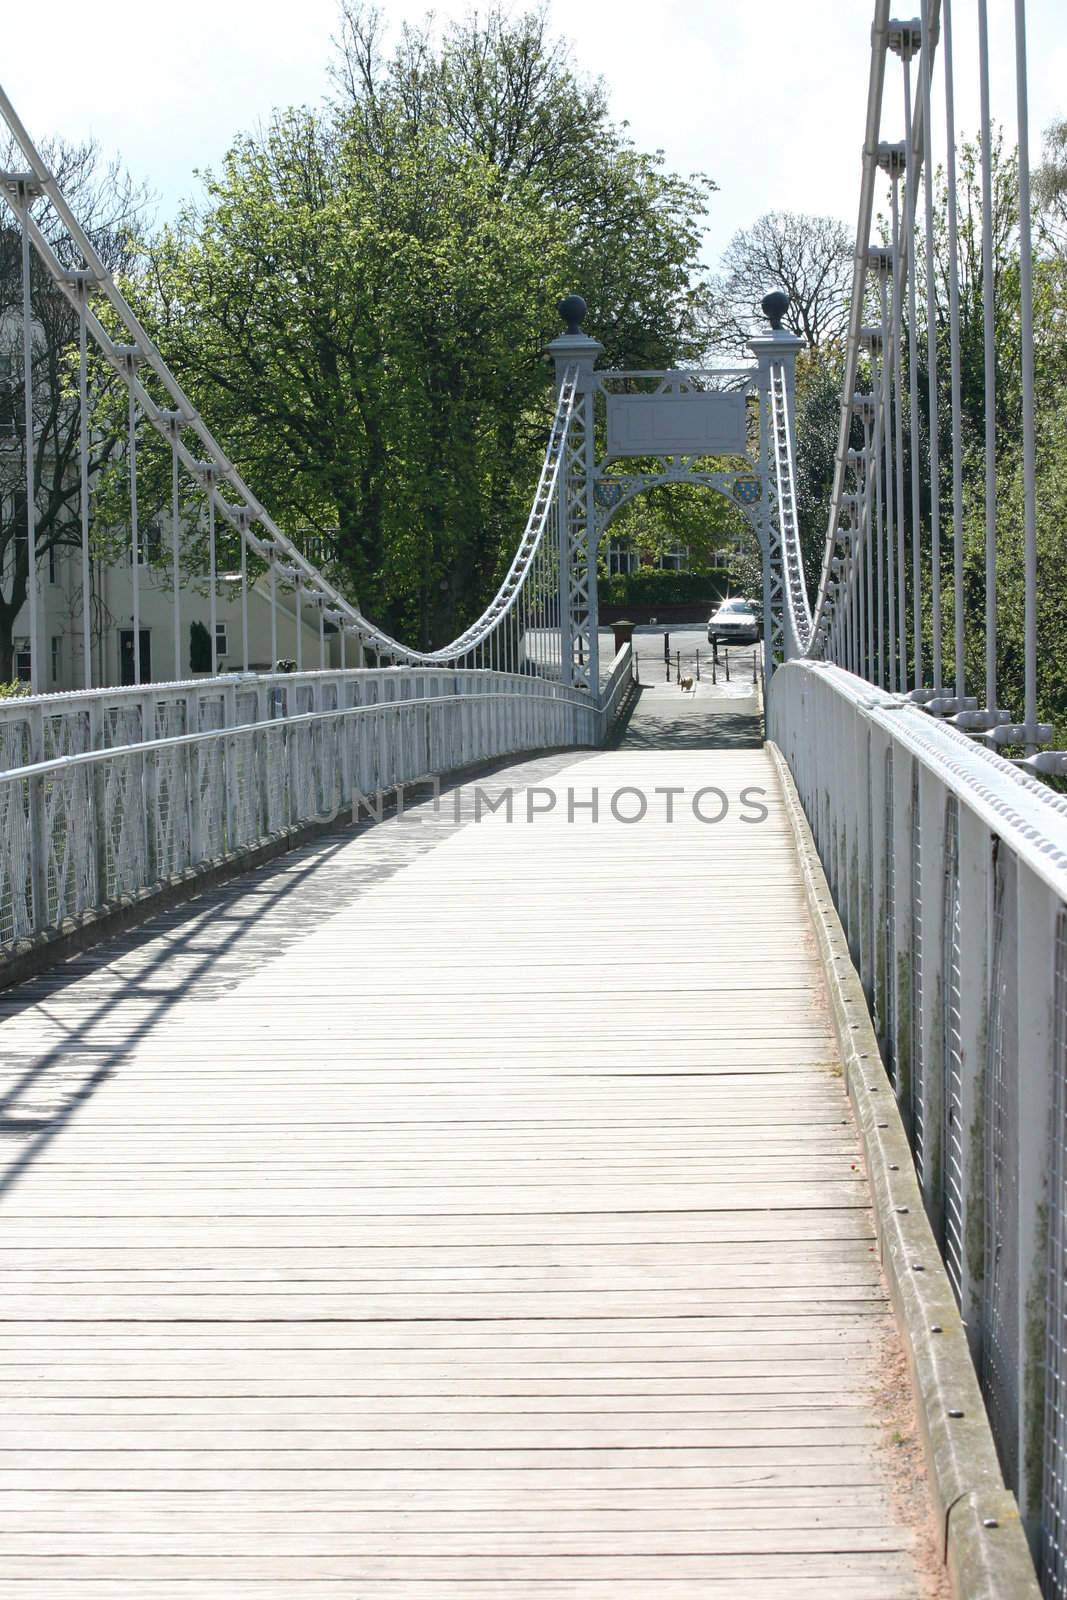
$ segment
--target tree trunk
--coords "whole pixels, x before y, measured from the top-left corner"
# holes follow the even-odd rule
[[[13,628],[18,608],[0,602],[0,683],[10,683],[15,677],[13,638]]]

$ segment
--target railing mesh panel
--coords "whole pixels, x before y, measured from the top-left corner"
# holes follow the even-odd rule
[[[223,854],[227,847],[225,804],[224,742],[212,740],[197,747],[195,778],[199,810],[200,850],[203,857],[210,859]]]
[[[864,946],[859,964],[860,974],[872,1013],[877,1009],[876,953],[876,931],[877,911],[875,877],[877,866],[874,855],[874,776],[872,763],[874,752],[869,729],[865,741],[865,773],[861,803],[863,807],[866,842],[865,867],[870,881],[860,884],[860,900],[862,909]]]
[[[910,1038],[910,1105],[915,1163],[920,1183],[924,1183],[927,1175],[925,1054],[923,1044],[923,952],[922,929],[923,901],[923,848],[919,791],[918,764],[912,763],[910,835],[911,919],[909,998]]]
[[[318,807],[320,816],[331,815],[339,809],[341,802],[341,729],[336,719],[330,718],[315,725],[316,733],[316,757],[318,777]]]
[[[0,723],[0,769],[6,770],[28,764],[31,758],[30,730],[28,721],[20,720],[12,720]]]
[[[188,750],[179,746],[155,753],[156,795],[153,823],[155,830],[155,863],[157,875],[164,878],[182,871],[192,863],[188,782]]]
[[[88,710],[79,710],[43,717],[42,760],[60,759],[66,756],[82,753],[90,748],[90,728]]]
[[[260,817],[261,810],[255,735],[247,734],[235,739],[230,757],[232,781],[234,786],[233,807],[234,837],[228,840],[228,848],[232,849],[250,844],[257,839],[262,831]]]
[[[143,758],[135,753],[110,759],[104,766],[103,797],[105,824],[105,867],[108,897],[132,893],[142,886],[146,877],[144,818],[142,787]]]
[[[315,759],[315,737],[312,724],[297,724],[288,730],[287,746],[289,762],[289,785],[291,810],[294,817],[310,817],[316,813],[318,802],[318,786]]]
[[[267,810],[266,827],[268,833],[278,832],[288,824],[290,817],[285,752],[286,731],[282,725],[276,725],[264,729],[260,735],[259,745],[261,768],[265,785]]]
[[[199,703],[199,728],[189,731],[212,731],[224,728],[226,724],[226,705],[224,696],[220,693],[203,691]]]
[[[1016,1004],[1017,933],[1016,863],[1010,851],[1002,847],[997,854],[986,1091],[985,1251],[981,1356],[981,1378],[997,1446],[1008,1487],[1016,1488],[1018,1481],[1019,1344],[1017,1254],[1018,1046]]]
[[[58,771],[43,783],[44,831],[46,843],[46,878],[47,912],[49,923],[56,924],[92,905],[96,900],[95,861],[91,846],[91,773],[86,767],[76,766]]]
[[[896,1006],[896,897],[894,768],[892,749],[887,749],[885,756],[885,828],[884,836],[885,928],[884,1000],[885,1004],[884,1033],[886,1066],[893,1085],[897,1087],[898,1077]]]
[[[104,746],[112,748],[116,748],[140,743],[146,736],[143,730],[142,708],[139,702],[125,701],[105,707],[104,718]]]
[[[184,736],[187,732],[197,731],[188,727],[187,702],[184,696],[161,697],[156,703],[155,712],[155,738],[162,739]]]
[[[0,941],[6,944],[33,933],[33,926],[29,802],[30,783],[23,781],[0,784]]]
[[[959,811],[957,797],[949,795],[946,805],[944,843],[942,1033],[942,1138],[944,1183],[942,1239],[946,1268],[958,1303],[962,1303],[963,1219],[962,1037],[961,1026],[961,943],[959,853]]]
[[[255,723],[258,719],[258,696],[254,688],[237,691],[235,698],[236,720],[238,725]]]
[[[1049,1191],[1049,1251],[1041,1562],[1044,1593],[1052,1600],[1067,1600],[1067,913],[1061,912],[1057,920],[1054,955],[1052,1166]]]

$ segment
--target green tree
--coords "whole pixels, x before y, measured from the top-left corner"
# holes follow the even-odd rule
[[[456,157],[474,155],[489,164],[499,178],[505,198],[520,197],[544,209],[564,246],[567,281],[587,298],[608,365],[661,366],[702,355],[710,298],[699,267],[703,216],[716,185],[702,173],[684,177],[665,170],[662,152],[640,152],[610,117],[604,85],[580,73],[566,39],[552,35],[545,7],[516,14],[501,4],[448,26],[438,40],[430,19],[420,27],[402,26],[394,49],[388,50],[381,11],[346,0],[335,79],[341,91],[341,106],[365,148],[394,153],[432,126]]]
[[[564,291],[580,286],[594,308],[589,322],[615,361],[667,365],[698,350],[701,318],[697,274],[701,214],[711,185],[666,174],[658,157],[638,153],[608,121],[599,90],[579,80],[562,45],[545,50],[544,19],[495,12],[434,44],[427,34],[408,30],[387,59],[374,17],[350,12],[338,72],[339,100],[327,110],[280,112],[264,132],[239,137],[203,196],[151,245],[150,267],[135,288],[137,305],[195,400],[255,490],[291,533],[312,532],[328,542],[333,577],[377,619],[424,644],[442,644],[480,609],[515,546],[546,435],[549,400],[542,346],[559,330],[554,305]]]
[[[195,619],[189,626],[189,651],[190,671],[195,672],[210,672],[212,664],[212,650],[210,636],[204,622]]]
[[[1017,151],[1005,148],[998,133],[991,144],[994,336],[996,388],[998,702],[1021,717],[1024,667],[1021,330]],[[1067,378],[1067,262],[1054,230],[1058,144],[1054,127],[1035,186],[1039,247],[1034,260],[1035,397],[1037,449],[1038,633],[1045,643],[1060,639],[1067,610],[1067,537],[1064,533],[1067,485],[1062,469],[1065,435],[1061,398]],[[957,157],[959,230],[957,263],[960,303],[962,497],[964,637],[968,692],[983,698],[985,679],[985,437],[986,433],[981,149],[965,141]],[[949,388],[950,324],[945,175],[938,173],[935,201],[935,329],[938,360],[941,478],[942,604],[946,677],[951,683],[954,598],[952,579],[952,414]],[[925,304],[920,296],[917,346],[922,498],[921,521],[927,653],[931,639],[929,465],[930,441]],[[1039,715],[1058,726],[1057,741],[1067,738],[1067,673],[1060,650],[1042,649],[1038,664]],[[917,241],[920,275],[924,269],[921,232]]]
[[[1045,130],[1043,160],[1033,175],[1033,198],[1035,206],[1038,235],[1052,252],[1062,255],[1067,248],[1067,118],[1059,118]]]
[[[664,484],[637,496],[618,511],[609,525],[608,539],[626,541],[644,557],[653,559],[668,555],[680,547],[688,551],[689,569],[695,572],[708,570],[714,551],[746,534],[748,527],[740,510],[723,496],[704,487],[681,484]],[[604,565],[606,551],[602,548],[600,562]]]

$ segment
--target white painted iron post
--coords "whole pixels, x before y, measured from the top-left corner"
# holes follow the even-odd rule
[[[568,368],[578,368],[575,405],[567,433],[561,483],[563,498],[560,522],[560,596],[561,680],[564,684],[587,688],[595,699],[599,694],[597,563],[598,559],[595,498],[596,468],[594,368],[604,346],[581,330],[588,307],[580,295],[569,295],[557,306],[568,330],[547,346],[554,363],[557,391]]]
[[[791,453],[794,460],[796,448],[795,415],[796,360],[805,340],[783,329],[781,322],[790,301],[783,291],[773,291],[762,300],[762,309],[770,324],[770,332],[747,341],[758,363],[758,386],[760,402],[760,438],[759,471],[762,487],[763,520],[765,533],[762,552],[763,574],[764,665],[765,685],[773,670],[772,637],[774,570],[776,565],[783,587],[781,603],[786,604],[784,586],[788,580],[781,542],[780,528],[771,514],[771,496],[776,481],[771,412],[771,376],[773,367],[781,367],[785,384]],[[783,628],[782,646],[785,660],[795,653],[788,628]]]

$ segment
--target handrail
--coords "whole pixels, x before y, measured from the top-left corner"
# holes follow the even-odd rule
[[[768,734],[786,759],[807,816],[877,1031],[879,1047],[903,1115],[924,1200],[973,1349],[982,1353],[980,1380],[1005,1477],[1047,1578],[1059,1572],[1064,1476],[1064,1432],[1048,1426],[1045,1391],[1062,1394],[1067,1375],[1067,1346],[1063,1334],[1063,1286],[1067,1272],[1067,871],[1067,798],[928,712],[908,695],[883,691],[840,666],[803,658],[781,665],[770,684]]]
[[[943,786],[980,816],[991,833],[1003,838],[1035,874],[1067,902],[1067,797],[944,721],[933,718],[907,695],[888,693],[829,661],[798,660],[787,665],[823,680],[866,721],[884,730],[900,747],[938,777]],[[777,674],[771,697],[778,696],[777,733],[786,739],[782,704],[790,679]]]
[[[329,720],[346,719],[429,706],[446,705],[464,708],[479,700],[543,700],[576,708],[592,715],[604,714],[607,707],[592,705],[585,696],[531,677],[528,681],[539,686],[531,692],[491,688],[479,691],[476,696],[457,694],[402,697],[350,707],[338,707],[312,712],[294,714],[264,722],[248,723],[91,750],[0,770],[0,784],[39,779],[54,773],[66,773],[75,768],[182,747],[189,747],[245,735],[279,731]]]

